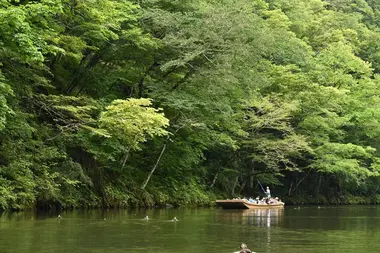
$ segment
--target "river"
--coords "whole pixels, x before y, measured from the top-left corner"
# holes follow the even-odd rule
[[[322,252],[357,253],[380,253],[380,207],[372,206],[366,206],[300,207],[290,206],[282,210],[250,210],[244,211],[207,208],[195,209],[180,209],[120,210],[101,211],[97,210],[83,211],[68,211],[60,213],[61,219],[57,218],[57,213],[45,213],[27,212],[5,213],[0,214],[0,253],[39,253],[43,252],[52,253],[103,253],[149,252],[172,253],[176,252],[195,253],[225,252],[230,253],[237,250],[241,242],[245,242],[250,249],[258,253],[318,253]],[[179,221],[174,223],[170,221],[173,217],[177,217]],[[148,214],[149,220],[141,219]]]

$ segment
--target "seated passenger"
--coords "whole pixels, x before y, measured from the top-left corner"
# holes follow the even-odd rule
[[[241,248],[240,253],[252,253],[252,251],[248,249],[246,244],[244,243],[242,243],[240,247]]]

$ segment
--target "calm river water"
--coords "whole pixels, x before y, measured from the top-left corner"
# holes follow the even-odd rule
[[[246,242],[250,249],[260,253],[318,253],[322,252],[357,253],[380,253],[380,207],[370,206],[328,207],[298,207],[291,206],[283,210],[229,211],[218,209],[167,209],[100,211],[96,210],[86,211],[73,211],[61,213],[63,219],[58,219],[56,213],[38,213],[28,212],[0,214],[0,253],[40,253],[44,252],[55,253],[100,253],[153,252],[172,253],[177,252],[193,253],[230,252],[237,251],[241,242]],[[175,215],[180,220],[177,222],[169,222]],[[149,214],[150,220],[146,221],[141,218]]]

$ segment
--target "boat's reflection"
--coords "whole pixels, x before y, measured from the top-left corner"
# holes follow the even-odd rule
[[[237,222],[250,225],[261,227],[274,227],[279,226],[283,222],[284,214],[284,208],[278,209],[258,209],[236,210],[222,210],[220,214],[221,214],[223,220],[228,220],[233,222]]]
[[[278,226],[282,220],[283,218],[283,213],[284,209],[282,208],[280,209],[260,209],[246,210],[243,214],[243,216],[248,216],[248,224],[257,226],[264,227]]]

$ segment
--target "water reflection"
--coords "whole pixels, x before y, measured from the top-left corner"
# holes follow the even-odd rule
[[[32,253],[36,252],[73,253],[91,252],[96,253],[110,252],[114,253],[139,252],[171,253],[178,252],[190,253],[199,252],[232,252],[237,250],[241,242],[245,242],[254,251],[264,253],[318,253],[322,252],[341,253],[378,253],[380,248],[380,216],[380,207],[361,206],[357,207],[322,207],[313,206],[297,208],[289,207],[281,209],[228,210],[216,209],[173,209],[96,210],[66,211],[60,212],[62,219],[57,218],[58,213],[39,213],[31,212],[9,213],[0,213],[0,253]],[[148,222],[141,219],[147,215],[151,218]],[[173,217],[177,217],[180,222],[170,222]]]
[[[283,218],[283,214],[284,210],[282,209],[255,209],[251,210],[247,210],[243,212],[243,216],[247,216],[248,218],[248,223],[249,225],[253,225],[261,227],[265,227],[278,226]]]
[[[218,216],[218,220],[229,223],[237,224],[251,225],[259,227],[267,227],[267,228],[279,226],[283,223],[284,217],[284,209],[251,209],[247,210],[221,210]]]

